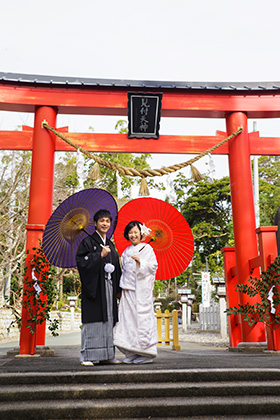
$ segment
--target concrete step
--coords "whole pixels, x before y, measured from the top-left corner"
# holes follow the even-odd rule
[[[195,416],[173,417],[164,417],[164,420],[265,420],[279,420],[279,414],[275,414],[277,415],[252,415],[254,416],[240,415],[237,416],[233,415],[227,415],[201,416]],[[147,417],[143,417],[139,418],[140,417],[134,418],[122,418],[122,420],[163,420],[163,418],[161,417],[151,417],[147,419]],[[111,419],[106,419],[109,420],[120,420],[115,418],[109,418]],[[104,420],[102,419],[94,419],[97,420]],[[80,419],[75,419],[75,420],[79,420]]]
[[[71,400],[63,401],[59,400],[43,401],[35,401],[6,403],[2,403],[0,407],[0,418],[7,420],[64,419],[109,419],[113,418],[118,419],[143,417],[151,419],[155,417],[163,419],[167,417],[178,417],[191,418],[191,416],[215,416],[236,415],[249,416],[253,413],[264,416],[271,415],[277,415],[280,411],[280,397],[272,396],[263,396],[259,397],[253,396],[233,397],[198,397],[190,398],[186,397],[162,398],[136,398],[117,399]]]
[[[197,397],[210,396],[217,397],[221,396],[225,397],[250,395],[251,396],[280,396],[280,382],[276,381],[267,382],[263,381],[257,383],[246,381],[240,381],[238,382],[221,382],[215,383],[209,382],[189,383],[191,382],[161,383],[141,383],[137,384],[133,383],[125,384],[86,384],[82,385],[78,384],[54,385],[9,385],[1,386],[0,391],[0,402],[20,401],[57,400],[69,400],[74,399],[78,400],[95,399],[101,399],[132,398],[153,398],[164,397],[168,398],[175,397]]]
[[[96,371],[91,368],[83,372],[37,372],[27,373],[23,372],[17,373],[0,373],[0,386],[8,385],[41,384],[78,384],[131,383],[180,382],[213,382],[256,381],[276,381],[280,380],[280,369],[254,369],[250,368],[232,369],[209,369],[151,370],[125,370],[119,371],[115,370],[107,371]]]
[[[267,370],[257,369],[199,369],[197,370],[105,371],[34,373],[10,373],[0,374],[0,419],[10,420],[57,419],[139,419],[177,419],[184,418],[219,419],[242,419],[259,418],[264,419],[279,418],[280,408],[280,369],[271,369]]]

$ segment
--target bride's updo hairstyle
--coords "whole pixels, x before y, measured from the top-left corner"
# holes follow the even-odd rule
[[[124,235],[125,239],[129,240],[128,234],[131,229],[136,226],[137,226],[140,232],[141,238],[142,239],[141,229],[141,225],[139,221],[132,221],[125,227],[124,231]]]

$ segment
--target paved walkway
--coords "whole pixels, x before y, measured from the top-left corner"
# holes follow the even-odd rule
[[[80,332],[76,332],[67,334],[62,334],[58,337],[46,337],[46,346],[50,347],[56,354],[52,357],[7,357],[7,351],[11,350],[18,347],[18,342],[0,343],[0,373],[17,372],[74,372],[79,371],[126,370],[130,369],[145,370],[188,369],[234,369],[238,368],[251,369],[280,369],[280,354],[275,352],[253,353],[240,353],[229,351],[227,343],[227,340],[221,340],[218,334],[200,333],[197,331],[191,331],[184,333],[180,331],[180,341],[181,351],[173,351],[171,346],[162,345],[158,347],[158,356],[152,364],[140,365],[98,365],[91,367],[82,367],[79,360],[80,340]],[[117,351],[115,356],[122,360],[123,355]]]

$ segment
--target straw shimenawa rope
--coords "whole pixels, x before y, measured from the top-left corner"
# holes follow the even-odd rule
[[[49,125],[45,119],[42,123],[42,127],[47,129],[53,132],[57,136],[73,147],[80,151],[84,154],[91,159],[95,160],[95,162],[112,170],[117,171],[122,175],[132,176],[138,176],[142,178],[141,185],[143,182],[143,188],[146,187],[144,182],[146,177],[162,176],[169,174],[186,167],[191,166],[192,171],[195,176],[196,180],[200,180],[202,178],[197,169],[193,167],[193,163],[210,153],[222,145],[229,140],[241,133],[244,128],[240,127],[236,131],[216,145],[210,148],[193,158],[185,162],[166,167],[163,167],[159,169],[142,169],[128,168],[105,160],[96,155],[92,154],[81,147],[77,145],[68,139],[62,134]]]

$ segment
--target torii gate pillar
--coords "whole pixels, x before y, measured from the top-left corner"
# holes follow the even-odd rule
[[[237,275],[238,283],[247,284],[249,279],[250,275],[259,276],[259,267],[250,272],[249,261],[258,255],[258,246],[256,232],[255,215],[253,193],[249,143],[247,120],[247,114],[240,112],[236,112],[227,116],[226,120],[227,126],[227,132],[230,134],[238,129],[238,127],[243,127],[242,133],[229,141],[229,164],[230,182],[232,206],[234,235],[235,241]],[[261,322],[252,327],[242,320],[241,323],[241,334],[243,342],[266,342],[264,326]],[[244,304],[248,301],[253,304],[256,298],[251,298],[244,294],[240,293],[239,298],[240,304]]]
[[[33,145],[30,188],[29,206],[27,230],[27,237],[26,250],[29,250],[26,260],[26,266],[27,268],[26,277],[31,278],[32,272],[32,268],[30,262],[34,254],[33,248],[38,247],[40,239],[42,238],[44,228],[52,212],[53,196],[55,148],[55,135],[41,127],[43,120],[47,120],[50,125],[56,127],[56,119],[57,113],[55,109],[50,107],[43,106],[37,108],[35,112],[35,117],[33,139]],[[22,312],[22,322],[20,338],[20,354],[34,354],[36,351],[36,345],[45,345],[45,323],[38,326],[36,334],[32,335],[27,327],[29,316],[27,309],[23,307]],[[24,291],[26,286],[24,283]]]

